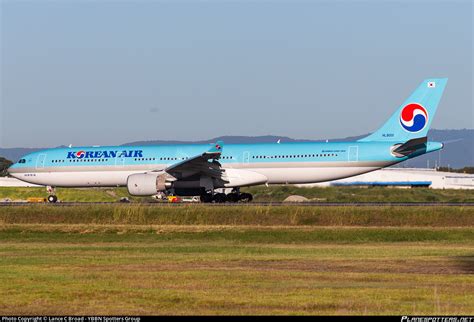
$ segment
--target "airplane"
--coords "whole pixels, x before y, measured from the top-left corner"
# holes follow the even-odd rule
[[[201,202],[250,202],[253,198],[252,194],[239,192],[241,187],[267,184],[299,184],[329,181],[354,176],[387,167],[424,154],[442,149],[444,143],[428,141],[427,134],[446,85],[447,78],[425,79],[418,87],[379,129],[366,137],[352,142],[327,142],[317,143],[309,142],[238,144],[229,144],[219,141],[213,144],[192,144],[141,146],[106,146],[55,148],[40,151],[26,155],[8,169],[10,175],[26,182],[46,186],[49,193],[48,202],[57,202],[55,187],[103,187],[126,186],[131,196],[152,196],[160,193],[182,196],[200,196]]]

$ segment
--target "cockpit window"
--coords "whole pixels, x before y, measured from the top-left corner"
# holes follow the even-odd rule
[[[26,159],[21,159],[17,162],[20,163],[26,163]]]

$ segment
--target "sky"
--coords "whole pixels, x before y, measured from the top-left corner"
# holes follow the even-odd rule
[[[449,82],[432,126],[437,129],[474,128],[473,77],[473,1],[356,1],[350,0],[328,1],[82,1],[0,0],[0,147],[52,147],[62,145],[110,145],[142,140],[164,139],[177,140],[200,140],[225,135],[278,135],[304,139],[324,139],[358,135],[376,130],[426,77],[449,77]]]

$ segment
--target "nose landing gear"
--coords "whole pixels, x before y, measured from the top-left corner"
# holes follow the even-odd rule
[[[49,186],[46,187],[47,192],[49,195],[47,199],[49,203],[56,203],[58,199],[56,195],[55,187]]]
[[[49,203],[53,203],[57,202],[57,196],[55,195],[49,195],[47,199]]]

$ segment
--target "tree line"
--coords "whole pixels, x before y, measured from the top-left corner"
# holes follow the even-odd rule
[[[5,158],[1,157],[0,158],[0,177],[6,176],[7,174],[7,170],[13,163],[13,162]]]
[[[474,167],[466,167],[459,169],[455,169],[447,167],[438,167],[438,171],[450,172],[461,173],[474,174]]]

